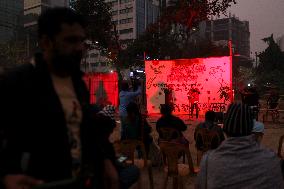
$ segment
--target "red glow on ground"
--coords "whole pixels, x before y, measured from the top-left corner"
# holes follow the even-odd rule
[[[209,109],[212,109],[213,105],[212,103],[225,103],[227,106],[231,101],[231,87],[232,83],[231,72],[231,61],[230,57],[217,57],[212,58],[182,59],[181,60],[145,61],[146,83],[147,109],[149,113],[159,113],[159,105],[165,103],[164,89],[169,88],[173,90],[171,98],[175,108],[174,113],[177,114],[188,114],[189,110],[189,102],[188,97],[192,88],[197,88],[200,92],[198,105],[200,110],[200,114],[202,114]],[[229,99],[220,98],[220,94],[224,94],[225,91],[229,95]]]

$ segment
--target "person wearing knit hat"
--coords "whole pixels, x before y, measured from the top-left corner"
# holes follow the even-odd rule
[[[239,103],[234,103],[229,106],[226,117],[224,121],[223,131],[229,136],[232,137],[238,137],[247,136],[251,134],[252,133],[253,125],[253,113],[251,109],[247,105]]]
[[[266,149],[257,142],[254,134],[253,133],[253,117],[251,109],[247,105],[238,103],[232,103],[228,108],[227,114],[225,118],[223,129],[227,137],[217,149],[209,151],[203,155],[200,165],[200,171],[198,174],[196,181],[196,189],[215,188],[228,188],[232,189],[247,188],[257,188],[262,189],[279,188],[284,188],[284,183],[281,168],[281,160],[274,151]]]
[[[99,113],[100,114],[102,114],[108,117],[109,117],[113,120],[115,120],[115,107],[112,105],[108,105],[104,107]]]

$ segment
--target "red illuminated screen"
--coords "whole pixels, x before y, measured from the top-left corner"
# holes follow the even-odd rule
[[[104,106],[108,104],[111,104],[115,106],[118,106],[118,77],[116,72],[112,72],[114,73],[99,73],[87,74],[84,78],[86,85],[90,92],[90,103],[93,104],[97,104],[101,106]]]
[[[182,60],[163,60],[145,61],[146,83],[147,109],[149,113],[159,113],[160,104],[165,104],[165,88],[172,92],[168,96],[174,105],[174,114],[189,114],[190,100],[198,101],[198,106],[201,114],[210,109],[218,103],[220,103],[226,106],[231,102],[231,71],[231,64],[230,57],[215,57],[213,58],[181,59]],[[192,91],[198,91],[198,95],[192,93]]]

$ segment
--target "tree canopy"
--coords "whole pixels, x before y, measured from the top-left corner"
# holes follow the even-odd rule
[[[113,25],[111,21],[111,7],[103,0],[71,0],[70,5],[71,7],[85,17],[86,20],[88,24],[87,31],[88,37],[92,42],[96,42],[96,45],[98,49],[103,50],[110,48],[112,46],[114,36],[113,33]]]
[[[205,57],[215,55],[224,55],[229,52],[225,48],[216,46],[208,40],[204,39],[198,41],[192,40],[191,36],[197,33],[196,28],[200,22],[208,19],[212,16],[217,16],[226,12],[227,8],[233,3],[236,3],[235,0],[209,0],[205,1],[201,0],[170,0],[166,7],[162,2],[161,10],[161,14],[156,23],[149,25],[144,33],[135,40],[133,44],[129,45],[126,51],[122,52],[122,62],[127,62],[131,64],[137,64],[142,63],[143,57],[143,52],[146,52],[147,56],[153,59],[164,59],[165,57],[174,58],[182,58]]]
[[[282,77],[284,70],[284,52],[282,52],[280,48],[277,44],[274,39],[273,34],[272,35],[263,39],[264,42],[267,43],[268,47],[262,52],[258,55],[259,59],[259,65],[257,65],[256,72],[256,81],[258,86],[263,86],[269,83],[273,85],[282,89],[284,89],[284,83],[283,76]]]

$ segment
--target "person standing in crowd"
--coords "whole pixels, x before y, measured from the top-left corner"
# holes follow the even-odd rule
[[[183,136],[182,132],[185,131],[186,131],[187,127],[183,121],[179,118],[173,115],[172,114],[173,109],[171,105],[166,104],[162,104],[161,107],[160,111],[162,115],[158,120],[156,124],[156,129],[159,134],[159,136],[162,140],[163,139],[163,135],[161,131],[161,128],[172,128],[176,130],[176,131],[180,133],[178,135],[182,137],[178,138],[174,138],[176,136],[173,136],[173,139],[176,142],[187,145],[189,144],[189,141]]]
[[[146,150],[147,155],[148,154],[150,147],[151,142],[152,144],[153,139],[151,135],[150,136],[151,130],[151,128],[146,119],[142,117],[141,112],[140,114],[139,108],[137,104],[133,102],[129,103],[126,109],[127,111],[127,118],[125,124],[126,124],[125,129],[125,139],[132,139],[143,140],[144,145]]]
[[[0,159],[0,176],[2,183],[2,188],[11,189],[29,189],[39,184],[86,177],[90,178],[86,187],[92,188],[110,188],[115,189],[119,188],[119,181],[118,174],[105,147],[100,145],[101,141],[96,135],[100,134],[97,129],[103,125],[97,125],[92,118],[89,101],[89,94],[82,78],[83,74],[80,70],[80,63],[84,51],[86,35],[85,30],[87,26],[82,17],[72,9],[55,7],[47,10],[38,18],[38,42],[42,52],[35,55],[32,63],[21,65],[5,75],[0,81],[1,128],[4,132],[5,142]],[[108,187],[103,184],[108,182]]]
[[[284,188],[284,184],[281,169],[281,161],[274,152],[267,149],[257,144],[255,137],[252,133],[253,125],[253,114],[250,108],[244,104],[233,103],[229,106],[225,120],[223,129],[228,138],[216,149],[208,152],[202,158],[200,166],[200,171],[197,178],[196,187],[201,189],[210,188],[228,188],[232,189],[247,188],[263,188],[267,189],[274,188]]]
[[[205,114],[205,122],[203,122],[197,125],[195,129],[194,136],[195,142],[196,140],[196,145],[197,149],[201,150],[203,143],[203,142],[197,135],[197,131],[200,129],[208,129],[209,131],[216,132],[217,136],[220,140],[217,140],[213,139],[212,142],[211,146],[213,150],[214,149],[217,148],[225,138],[222,130],[220,126],[219,126],[214,122],[216,116],[214,111],[207,111]]]
[[[243,91],[241,95],[242,95],[242,103],[248,105],[253,111],[253,112],[255,115],[256,120],[258,120],[259,106],[259,95],[255,87],[253,86],[249,86],[251,87],[246,87]]]
[[[125,124],[127,117],[127,113],[126,108],[130,102],[133,102],[135,98],[136,97],[142,94],[142,88],[139,82],[138,84],[138,81],[136,85],[138,86],[136,91],[129,91],[129,85],[127,81],[123,81],[121,85],[121,90],[119,94],[119,114],[121,122],[121,138],[122,140],[125,139]]]

